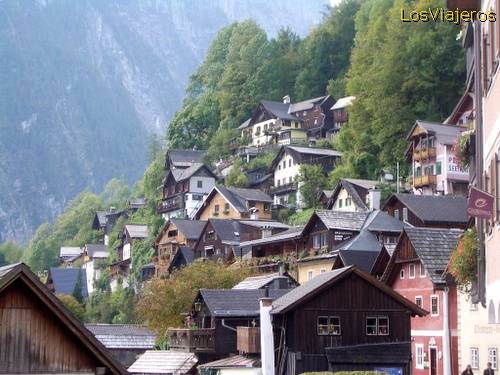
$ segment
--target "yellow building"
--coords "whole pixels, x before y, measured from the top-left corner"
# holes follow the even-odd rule
[[[298,280],[299,284],[302,284],[321,274],[332,270],[333,265],[335,261],[336,256],[332,254],[325,254],[303,258],[297,261],[297,268]]]

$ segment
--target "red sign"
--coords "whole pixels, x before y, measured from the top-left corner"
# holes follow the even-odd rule
[[[469,216],[477,217],[481,218],[490,219],[493,215],[494,200],[495,198],[494,196],[485,192],[474,187],[471,187],[469,193],[467,212]]]

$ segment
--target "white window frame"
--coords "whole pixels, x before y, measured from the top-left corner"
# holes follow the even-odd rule
[[[470,355],[470,360],[471,368],[474,369],[479,369],[479,349],[476,347],[470,347],[470,351],[469,349]]]
[[[366,316],[365,321],[365,332],[366,336],[377,336],[378,330],[378,320],[376,316]],[[374,319],[375,321],[375,325],[370,325],[370,327],[374,327],[375,329],[375,333],[368,333],[368,319]]]
[[[308,281],[312,280],[313,276],[313,271],[311,270],[310,269],[307,273],[307,281]]]
[[[402,210],[403,216],[403,221],[407,222],[408,220],[408,208],[404,207]]]
[[[409,279],[415,279],[416,275],[416,268],[414,263],[410,263],[408,266],[408,275]],[[413,273],[412,271],[413,269]]]
[[[421,278],[425,278],[426,276],[426,272],[425,268],[421,262],[419,264],[419,277]]]
[[[439,296],[434,294],[430,296],[430,310],[431,316],[439,316]],[[432,308],[432,302],[434,298],[437,300],[437,313],[433,313]]]
[[[421,296],[415,296],[415,304],[418,306],[417,300],[420,300],[421,304],[420,305],[421,308],[423,308],[423,297]]]
[[[424,345],[422,344],[415,344],[415,365],[416,369],[424,369]]]
[[[497,370],[498,362],[498,351],[496,347],[489,347],[488,350],[488,363],[489,361],[492,365],[492,369],[494,370]]]

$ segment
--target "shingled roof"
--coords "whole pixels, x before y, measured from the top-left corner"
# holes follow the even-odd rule
[[[288,281],[288,285],[297,285],[296,280],[291,277],[288,273],[281,274],[279,272],[275,273],[261,275],[248,277],[233,287],[232,289],[261,289],[267,286],[276,280],[280,279],[284,279]]]
[[[87,298],[88,294],[86,278],[86,270],[78,268],[50,268],[48,276],[47,283],[52,285],[54,293],[59,294],[71,295],[74,293],[76,284],[79,276],[80,278],[82,289],[82,294],[83,298]]]
[[[334,189],[331,197],[328,204],[328,208],[332,208],[342,188],[346,190],[351,197],[353,202],[355,206],[362,210],[368,210],[369,208],[366,202],[366,195],[368,194],[368,190],[376,187],[378,183],[377,181],[373,180],[353,179],[345,178],[339,180]]]
[[[328,229],[338,229],[353,230],[357,231],[361,230],[366,219],[369,213],[365,212],[350,212],[344,211],[322,210],[316,210],[313,216],[316,215],[323,223]]]
[[[203,163],[204,151],[194,150],[169,150],[167,153],[167,160],[170,167],[181,168],[186,168],[190,166],[194,163]]]
[[[264,100],[260,102],[266,110],[277,118],[287,120],[302,121],[297,117],[289,112],[290,104],[288,103],[279,102]]]
[[[298,102],[290,104],[289,108],[289,112],[291,113],[295,113],[301,111],[312,109],[315,104],[323,101],[328,98],[328,94],[323,96],[317,97]]]
[[[168,272],[172,272],[174,268],[178,269],[186,265],[191,264],[194,260],[194,252],[190,247],[182,246],[181,246],[176,252],[173,257],[168,268]]]
[[[243,247],[261,245],[266,244],[285,241],[292,240],[301,237],[304,226],[295,226],[297,227],[292,227],[284,231],[277,234],[271,236],[250,241],[241,242],[239,246]]]
[[[177,227],[178,231],[182,233],[186,239],[191,240],[197,240],[201,234],[207,221],[197,220],[179,219],[173,218],[169,220]]]
[[[240,243],[240,236],[241,228],[239,222],[235,220],[231,219],[208,219],[220,239],[222,243],[233,244],[235,245]]]
[[[84,325],[107,349],[153,349],[155,346],[156,334],[144,326],[132,324],[107,324],[99,323],[95,324],[89,323]]]
[[[148,374],[172,374],[181,375],[190,373],[198,361],[196,355],[192,353],[164,350],[146,350],[128,369],[129,373]]]
[[[413,228],[406,228],[405,232],[419,258],[433,282],[437,284],[444,283],[443,274],[447,267],[452,252],[456,247],[459,239],[463,231],[459,229],[423,228],[411,227]]]
[[[434,122],[427,121],[417,120],[411,129],[407,136],[407,140],[410,140],[415,129],[415,128],[420,127],[424,129],[428,134],[434,135],[437,140],[440,144],[447,145],[453,145],[462,131],[467,130],[462,127],[453,125]]]
[[[384,208],[391,204],[394,200],[398,200],[406,206],[412,213],[426,224],[441,223],[453,223],[467,225],[468,219],[466,210],[467,204],[467,198],[463,197],[446,195],[415,195],[411,194],[395,193],[388,200],[385,204]]]
[[[107,258],[109,255],[109,251],[106,245],[102,244],[86,244],[85,247],[87,254],[90,258]]]
[[[203,299],[210,312],[213,317],[251,317],[258,316],[260,312],[259,300],[265,296],[265,290],[261,289],[252,289],[248,290],[240,289],[200,289],[199,294]],[[269,297],[275,299],[285,295],[290,289],[274,289],[269,291]]]
[[[139,239],[146,238],[148,235],[148,227],[147,225],[139,224],[125,224],[125,229],[128,233],[131,238],[141,238]]]
[[[388,214],[387,212],[379,210],[371,211],[363,227],[371,232],[387,232],[400,233],[405,227],[409,227],[408,224]]]

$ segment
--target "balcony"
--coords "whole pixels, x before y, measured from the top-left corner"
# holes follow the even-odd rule
[[[184,202],[182,194],[177,196],[163,199],[159,202],[159,203],[157,207],[157,213],[160,213],[159,214],[172,211],[182,209],[184,208]]]
[[[436,175],[427,175],[425,176],[418,176],[414,177],[413,185],[415,188],[427,186],[432,185],[436,185]]]
[[[297,190],[298,186],[297,182],[294,182],[283,185],[277,186],[275,186],[270,188],[270,194],[277,194],[277,195],[295,191]]]
[[[175,350],[193,352],[215,352],[215,329],[213,328],[200,329],[180,328],[170,328],[167,333],[170,349]]]
[[[260,353],[260,327],[243,327],[239,326],[237,329],[237,350],[244,353],[251,354]]]
[[[413,159],[416,161],[428,159],[437,157],[436,156],[436,148],[434,147],[429,147],[425,148],[419,149],[414,150],[413,155]]]

